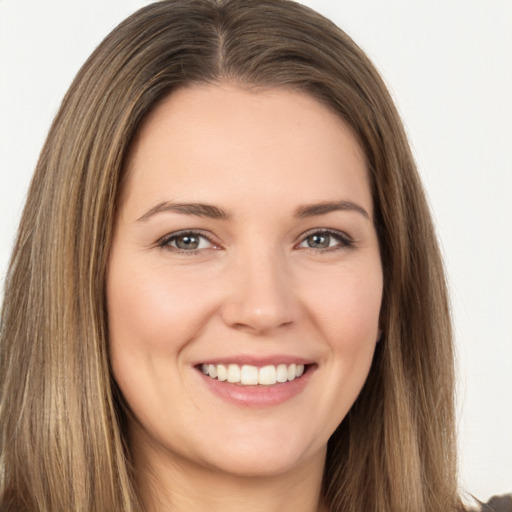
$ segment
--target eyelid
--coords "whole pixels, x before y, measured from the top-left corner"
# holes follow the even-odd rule
[[[312,250],[316,252],[322,252],[331,251],[339,249],[343,249],[352,248],[355,244],[355,240],[349,235],[343,231],[331,228],[316,228],[309,230],[301,235],[299,241],[294,247],[300,248],[299,246],[310,236],[317,234],[325,234],[331,236],[336,239],[340,241],[340,245],[338,245],[321,249],[307,248],[303,248]]]
[[[191,255],[209,249],[218,249],[222,248],[221,244],[217,242],[211,234],[207,233],[200,229],[183,229],[166,234],[157,240],[155,244],[158,248],[166,249],[172,252]],[[299,249],[301,244],[310,236],[317,234],[324,234],[333,237],[340,243],[332,247],[322,248],[301,248],[311,250],[315,252],[325,252],[343,249],[347,249],[353,247],[355,243],[354,239],[344,231],[331,228],[313,228],[301,234],[299,240],[293,247]],[[184,235],[192,235],[207,240],[212,247],[186,250],[169,245],[169,241]]]
[[[169,250],[173,252],[191,255],[207,249],[199,249],[184,250],[169,245],[169,242],[174,239],[184,235],[192,235],[206,240],[212,245],[208,249],[217,249],[221,248],[221,245],[215,241],[212,235],[199,229],[181,229],[183,230],[174,231],[165,235],[159,239],[157,241],[155,245],[160,248]]]

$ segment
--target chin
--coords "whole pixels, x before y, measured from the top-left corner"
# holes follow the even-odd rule
[[[241,447],[230,444],[221,452],[216,452],[211,465],[221,472],[243,477],[274,477],[298,471],[303,467],[309,466],[313,462],[323,466],[326,452],[326,445],[313,452],[307,451],[302,447],[289,445],[285,446],[270,446],[268,442],[266,446],[256,445],[247,443]]]

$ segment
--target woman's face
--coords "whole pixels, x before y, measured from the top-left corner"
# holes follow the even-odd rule
[[[154,110],[141,129],[131,151],[113,239],[107,285],[111,359],[114,375],[132,413],[130,427],[131,442],[152,463],[190,464],[240,475],[280,474],[302,466],[323,463],[328,439],[353,404],[367,377],[377,339],[382,290],[382,271],[364,155],[351,130],[323,105],[306,94],[283,89],[250,92],[230,85],[188,87],[174,93]]]

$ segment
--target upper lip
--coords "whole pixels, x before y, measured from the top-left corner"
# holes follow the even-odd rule
[[[249,365],[259,367],[263,367],[269,365],[275,365],[284,364],[288,365],[293,364],[301,364],[305,365],[314,364],[313,360],[290,355],[271,355],[265,356],[243,355],[230,355],[232,356],[208,358],[195,362],[192,366],[197,366],[203,364],[211,364],[213,365],[224,364]]]

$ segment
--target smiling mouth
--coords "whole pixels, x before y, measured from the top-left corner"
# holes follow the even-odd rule
[[[243,386],[258,386],[256,385],[270,386],[295,380],[301,377],[310,365],[298,364],[289,364],[269,365],[261,367],[250,365],[224,364],[203,364],[198,367],[206,376],[219,381],[237,384]]]

